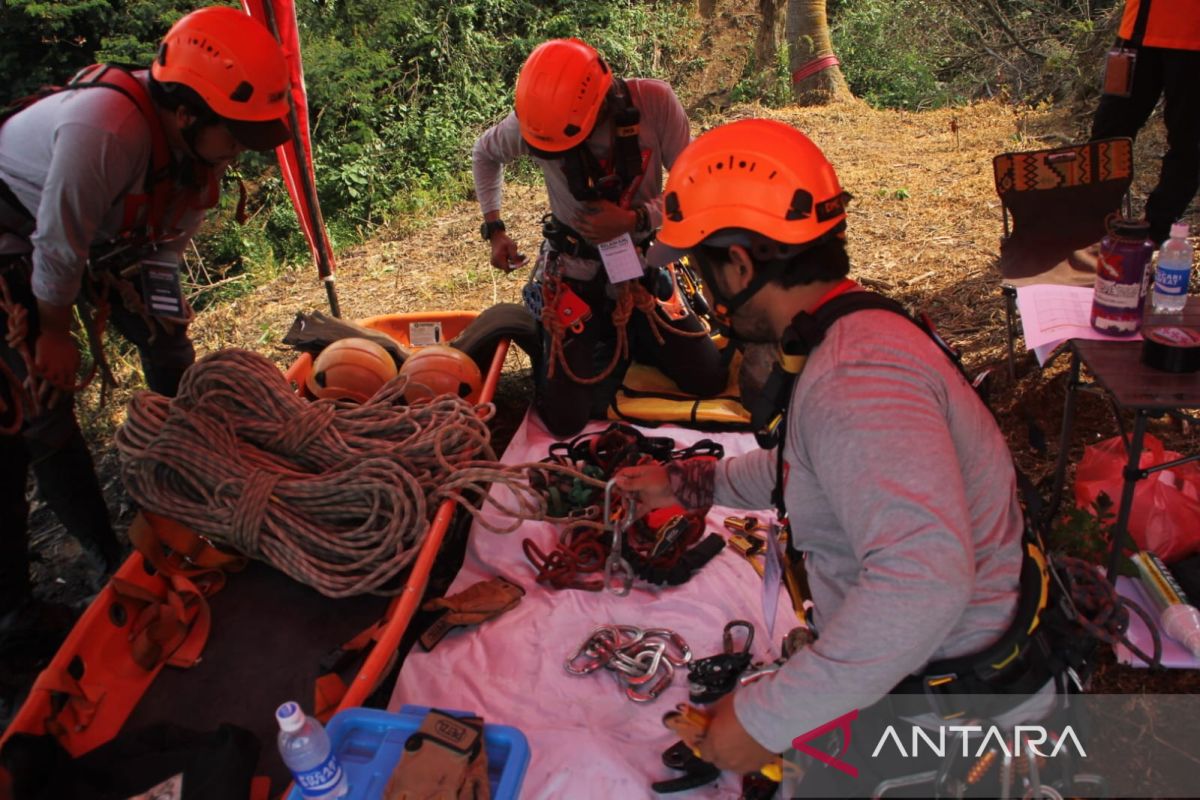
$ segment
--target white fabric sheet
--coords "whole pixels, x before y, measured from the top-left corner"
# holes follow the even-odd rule
[[[762,582],[749,564],[728,546],[683,586],[659,588],[638,580],[629,596],[573,590],[556,591],[533,582],[535,573],[521,550],[522,538],[533,538],[546,553],[558,538],[555,525],[528,522],[511,535],[494,534],[475,523],[463,567],[448,595],[496,574],[523,585],[527,593],[518,607],[479,627],[451,632],[430,654],[415,646],[403,666],[388,707],[392,711],[407,703],[476,712],[488,722],[516,726],[528,737],[532,755],[521,798],[654,798],[650,783],[683,775],[662,765],[660,754],[677,740],[661,723],[662,715],[688,699],[686,668],[677,670],[673,685],[652,703],[638,704],[626,699],[609,672],[573,677],[562,666],[595,626],[611,622],[674,629],[684,637],[697,658],[721,652],[724,624],[737,618],[753,622],[757,633],[752,648],[756,661],[777,658],[781,639],[797,622],[786,594],[776,603],[775,638],[770,642],[763,618]],[[541,460],[554,439],[531,413],[516,433],[503,458],[507,464]],[[709,434],[681,428],[659,427],[647,433],[675,438],[677,448],[707,437],[721,441],[728,457],[757,447],[750,434]],[[724,775],[719,784],[669,796],[737,798],[740,793],[740,776]],[[705,532],[724,532],[724,516],[747,511],[714,507]],[[596,422],[587,430],[602,430],[607,424]]]

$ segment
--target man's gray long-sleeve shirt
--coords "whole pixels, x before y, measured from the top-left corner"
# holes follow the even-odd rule
[[[1015,612],[1022,558],[1022,519],[1011,456],[994,419],[958,371],[921,330],[892,312],[867,309],[836,320],[796,381],[787,417],[785,498],[796,546],[805,552],[820,639],[793,656],[777,674],[738,690],[734,710],[747,732],[773,752],[788,751],[794,738],[854,709],[869,706],[930,660],[969,654],[985,648],[1005,631]],[[759,451],[717,464],[715,503],[740,508],[769,508],[776,469],[775,451]]]
[[[38,299],[56,306],[70,306],[78,293],[91,246],[117,237],[125,215],[125,197],[144,192],[152,150],[149,124],[135,104],[118,91],[98,87],[61,92],[41,100],[9,119],[0,129],[0,177],[38,222],[30,240],[33,247],[32,289]],[[190,208],[179,214],[172,208],[164,218],[178,220],[179,235],[162,247],[180,254],[202,221],[204,210]],[[175,196],[175,202],[187,202],[181,192]],[[144,81],[145,72],[134,73]]]
[[[639,145],[643,151],[650,151],[644,178],[632,198],[632,205],[644,205],[649,211],[652,230],[661,225],[663,170],[669,169],[690,140],[689,123],[684,109],[668,84],[654,79],[628,79],[627,83],[633,102],[640,112]],[[473,146],[472,163],[475,189],[483,214],[500,210],[503,184],[503,166],[524,155],[531,156],[544,174],[551,209],[554,215],[569,225],[582,211],[584,205],[571,194],[560,161],[534,158],[521,135],[516,114],[511,112],[506,118],[483,133]],[[588,148],[600,160],[611,157],[613,133],[611,117],[597,124],[586,142]]]

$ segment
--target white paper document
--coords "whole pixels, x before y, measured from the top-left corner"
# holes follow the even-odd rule
[[[1035,284],[1018,287],[1016,303],[1020,314],[1026,347],[1033,350],[1042,364],[1053,350],[1064,341],[1074,338],[1122,341],[1134,341],[1142,339],[1139,333],[1129,336],[1113,336],[1102,333],[1091,326],[1090,315],[1094,288],[1051,284]]]
[[[598,245],[602,261],[611,283],[615,284],[628,280],[640,278],[643,274],[644,270],[636,249],[629,234],[627,233],[616,238]]]

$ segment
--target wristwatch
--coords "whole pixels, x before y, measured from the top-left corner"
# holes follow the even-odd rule
[[[505,223],[498,219],[493,221],[484,221],[481,226],[480,230],[481,236],[484,241],[490,241],[494,233],[506,231]]]

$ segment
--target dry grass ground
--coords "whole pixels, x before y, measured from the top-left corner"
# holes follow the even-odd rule
[[[992,184],[991,157],[1004,151],[1032,149],[1078,139],[1085,122],[1061,110],[1018,108],[996,102],[924,112],[881,111],[853,103],[821,109],[734,107],[725,119],[761,115],[782,119],[807,132],[832,159],[847,190],[854,194],[849,231],[856,278],[929,313],[947,339],[962,350],[971,370],[1004,365],[1003,307],[995,265],[1001,226],[1000,207]],[[525,274],[502,275],[489,268],[486,247],[478,240],[478,207],[466,202],[402,235],[385,236],[339,254],[338,286],[344,316],[352,319],[380,313],[443,309],[481,309],[497,302],[518,300]],[[297,311],[325,308],[324,292],[311,268],[303,265],[227,305],[206,311],[193,326],[200,354],[231,346],[257,350],[284,366],[293,356],[278,344]],[[1043,371],[1023,356],[1015,382],[1000,368],[994,397],[998,416],[1019,463],[1036,479],[1044,479],[1053,467],[1065,381],[1062,360]],[[94,394],[82,400],[115,515],[124,518],[129,513],[116,477],[115,456],[107,436],[120,419],[128,387],[99,411]],[[52,517],[42,510],[35,518],[36,541],[47,557],[37,568],[45,594],[71,593],[73,542],[64,542]],[[532,256],[539,240],[539,219],[548,209],[540,187],[508,186],[503,213],[518,242]],[[1195,673],[1148,674],[1107,664],[1098,675],[1098,687],[1108,691],[1191,692],[1200,686]],[[1117,428],[1106,403],[1084,396],[1070,449],[1076,459],[1085,444],[1113,435]],[[1164,142],[1160,125],[1155,121],[1138,141],[1136,198],[1142,198],[1155,179]],[[501,402],[518,408],[527,394],[522,363],[514,356]],[[1165,423],[1156,430],[1176,450],[1200,446],[1193,433]],[[1030,427],[1041,428],[1048,440],[1045,450],[1030,446]],[[134,364],[117,365],[127,387],[137,382]]]

